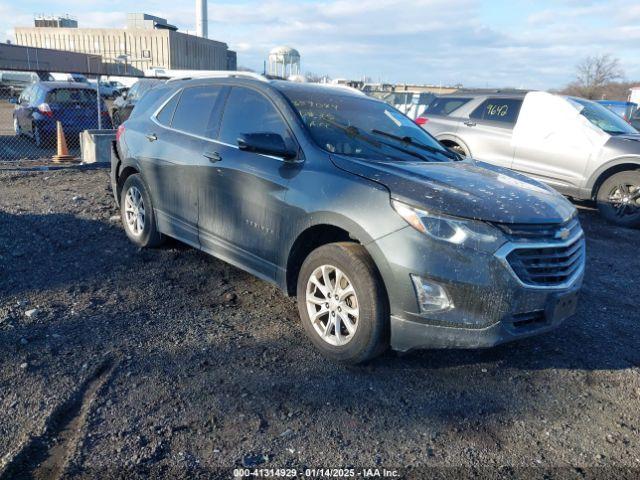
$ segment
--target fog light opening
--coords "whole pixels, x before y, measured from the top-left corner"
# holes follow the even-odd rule
[[[432,281],[428,280],[416,275],[410,275],[414,285],[420,310],[420,313],[431,313],[451,309],[455,307],[447,292],[444,287]]]

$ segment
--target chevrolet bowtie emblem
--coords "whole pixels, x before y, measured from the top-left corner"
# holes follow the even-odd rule
[[[570,231],[568,228],[562,228],[555,233],[555,238],[558,239],[565,240],[569,237],[571,232]]]

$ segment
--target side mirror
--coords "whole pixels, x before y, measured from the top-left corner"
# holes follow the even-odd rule
[[[282,136],[276,133],[266,132],[256,133],[241,134],[237,141],[240,150],[246,151],[279,157],[287,160],[291,160],[297,156],[297,152],[287,147]]]

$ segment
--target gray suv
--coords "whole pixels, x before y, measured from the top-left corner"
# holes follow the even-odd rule
[[[640,135],[636,129],[602,105],[582,98],[568,97],[541,92],[506,94],[452,94],[436,98],[416,121],[444,145],[463,155],[520,172],[548,184],[567,196],[581,200],[596,200],[601,213],[608,221],[625,226],[640,226]]]
[[[403,352],[413,348],[484,347],[548,331],[574,313],[585,264],[584,236],[573,205],[552,189],[520,174],[457,156],[393,107],[354,91],[318,85],[266,80],[256,75],[228,73],[229,77],[172,80],[147,92],[118,131],[111,171],[112,186],[127,237],[139,247],[156,246],[170,236],[277,285],[297,299],[301,321],[311,342],[328,358],[348,362],[363,362],[390,347]]]

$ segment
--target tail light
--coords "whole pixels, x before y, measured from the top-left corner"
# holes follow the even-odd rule
[[[124,124],[120,124],[118,128],[116,134],[116,142],[120,142],[119,141],[121,137],[125,132],[125,128]]]
[[[418,117],[415,119],[415,123],[420,126],[425,124],[429,122],[428,118],[422,117]]]
[[[37,108],[38,111],[43,115],[47,117],[53,117],[53,112],[50,107],[47,103],[41,103]]]

